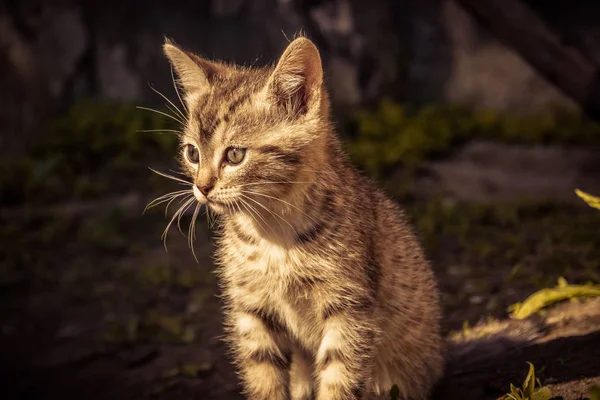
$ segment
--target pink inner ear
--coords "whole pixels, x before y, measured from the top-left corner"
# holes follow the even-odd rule
[[[285,71],[280,70],[275,72],[276,76],[273,77],[272,88],[272,92],[275,102],[284,109],[289,114],[297,116],[305,115],[308,112],[309,104],[315,88],[315,80],[309,76],[312,72],[309,65],[302,65],[302,67],[294,66],[295,68]],[[294,60],[301,63],[304,60]]]
[[[290,85],[289,82],[280,82],[274,82],[274,86],[272,92],[276,103],[280,106],[285,109],[288,114],[298,115],[305,115],[308,109],[308,89],[306,86],[305,81],[301,81],[298,83]]]
[[[271,92],[276,103],[284,108],[288,114],[297,115],[303,115],[308,112],[311,102],[311,96],[315,95],[316,90],[322,82],[322,69],[320,57],[317,48],[307,39],[303,38],[296,40],[290,44],[282,56],[272,75],[271,82]]]

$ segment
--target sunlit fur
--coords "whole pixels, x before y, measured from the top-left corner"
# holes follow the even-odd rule
[[[245,68],[208,61],[167,42],[164,48],[179,78],[187,111],[180,157],[183,170],[193,184],[195,198],[220,216],[217,258],[224,301],[227,338],[248,399],[342,399],[381,398],[396,383],[402,398],[425,399],[442,372],[443,359],[440,347],[438,292],[431,269],[405,218],[402,210],[349,164],[329,120],[329,107],[318,50],[308,39],[300,37],[291,42],[276,66],[265,68]],[[248,149],[244,160],[238,165],[223,163],[225,151],[229,146]],[[188,143],[198,147],[201,161],[195,165],[186,158],[185,147]],[[199,189],[208,184],[215,186],[205,197]]]

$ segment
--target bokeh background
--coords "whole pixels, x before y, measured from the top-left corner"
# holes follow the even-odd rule
[[[239,388],[222,343],[218,292],[212,257],[211,223],[198,223],[195,261],[184,237],[173,226],[164,247],[160,235],[177,205],[141,212],[150,200],[180,187],[147,169],[175,170],[176,136],[143,130],[177,129],[177,121],[135,106],[171,113],[155,88],[177,104],[169,67],[160,50],[164,35],[208,58],[259,66],[274,62],[293,35],[301,30],[320,47],[337,127],[354,162],[405,206],[433,263],[442,292],[444,333],[466,332],[479,321],[505,320],[508,307],[538,290],[554,286],[560,276],[575,284],[600,283],[600,212],[589,207],[574,194],[574,188],[600,195],[600,6],[597,1],[479,0],[229,0],[113,1],[3,0],[0,4],[0,397],[7,399],[239,399]],[[462,376],[459,387],[440,389],[438,398],[496,398],[523,379],[532,360],[543,383],[565,399],[584,398],[600,376],[600,302],[564,304],[553,316],[555,325],[545,323],[546,339],[523,354],[489,361]],[[191,217],[187,213],[181,221],[185,233]]]

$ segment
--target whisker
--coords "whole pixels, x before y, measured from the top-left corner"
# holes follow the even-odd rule
[[[184,180],[165,173],[152,169],[154,168],[148,167],[150,170],[159,175],[173,180],[187,185],[191,186],[194,185],[190,182]]]
[[[166,205],[165,208],[165,219],[168,215],[168,210],[172,202],[176,200],[176,198],[172,198]],[[185,198],[181,199],[179,204],[181,207],[181,203],[182,204],[190,198],[188,197],[183,197]]]
[[[242,187],[259,185],[274,184],[305,184],[314,183],[308,181],[304,182],[300,181],[269,181],[265,182],[259,182],[249,183],[237,185],[231,188],[237,188]]]
[[[165,250],[168,251],[167,248],[166,242],[167,236],[169,229],[174,221],[183,210],[184,208],[185,207],[194,201],[196,200],[193,196],[192,198],[186,201],[175,213],[167,225],[161,237],[161,239],[163,239]]]
[[[252,197],[248,197],[248,198],[256,203],[263,208],[272,215],[280,219],[284,222],[297,234],[297,232],[291,223],[284,218],[268,208],[261,203],[256,200],[251,198]],[[285,230],[284,229],[280,222],[276,218],[276,220],[282,229],[283,232]]]
[[[259,225],[260,229],[267,233],[272,240],[273,240],[273,238],[270,234],[263,226],[261,222],[256,219],[255,213],[264,221],[268,228],[270,228],[272,232],[276,234],[273,229],[269,225],[260,214],[258,210],[251,205],[247,203],[244,199],[241,199],[241,203],[248,212],[254,221],[255,222]]]
[[[162,93],[157,89],[155,88],[150,84],[148,84],[151,89],[156,93],[158,94],[172,106],[175,110],[172,111],[177,111],[178,115],[182,117],[184,121],[188,121],[186,117],[177,106]]]
[[[238,203],[234,202],[231,202],[232,206],[236,207],[238,212],[241,213],[241,209]],[[235,211],[235,209],[232,210]]]
[[[213,220],[214,218],[214,216],[211,209],[210,209],[207,204],[206,210],[207,224],[207,226],[210,230],[214,224]]]
[[[212,223],[210,227],[212,231],[213,228],[214,230],[214,228],[217,223],[218,218],[218,214],[213,213],[212,216]]]
[[[185,237],[185,235],[182,231],[180,223],[183,216],[187,211],[189,208],[193,203],[192,201],[181,213],[180,213],[177,219],[177,226],[180,233]]]
[[[242,194],[242,196],[249,200],[250,200],[262,207],[264,209],[268,211],[266,212],[272,212],[269,210],[263,205],[257,201],[246,195]],[[271,230],[275,235],[277,238],[277,234],[270,225],[258,211],[257,210],[257,215],[260,216],[260,217]],[[283,232],[284,229],[280,222],[276,219],[276,221],[280,226]],[[251,207],[250,203],[247,205]]]
[[[183,121],[182,121],[178,118],[169,114],[153,109],[145,107],[140,106],[136,106],[136,108],[143,110],[144,110],[157,113],[158,114],[162,115],[174,120],[182,125],[185,125]]]
[[[254,192],[246,190],[246,193],[249,193],[260,196],[279,201],[297,210],[303,214],[312,221],[316,223],[318,222],[301,209],[294,205],[281,199],[276,197],[263,194],[262,193]]]
[[[168,193],[156,198],[148,203],[145,208],[143,213],[149,209],[154,207],[171,199],[171,197],[177,197],[185,194],[191,192],[188,190],[179,190],[181,191],[177,191]]]
[[[229,200],[230,201],[226,200],[225,199],[224,203],[227,209],[228,213],[232,213],[235,211],[232,209],[233,203]]]
[[[200,203],[197,203],[189,226],[188,233],[188,238],[189,246],[193,255],[193,256],[197,263],[199,263],[199,262],[194,250],[193,243],[195,239],[195,221],[197,217],[199,211]]]
[[[169,129],[147,129],[145,130],[136,130],[136,132],[145,133],[172,133],[183,134],[183,132],[179,130]]]
[[[175,79],[172,64],[170,67],[171,76],[174,88],[177,96],[183,108],[186,112],[188,111],[186,106],[181,97],[178,86]]]

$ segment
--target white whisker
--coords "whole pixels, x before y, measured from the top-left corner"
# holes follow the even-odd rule
[[[182,121],[178,118],[172,115],[153,109],[145,107],[140,106],[136,106],[136,108],[143,110],[154,112],[161,115],[165,116],[174,120],[182,125],[185,125],[183,121]]]
[[[195,239],[195,222],[199,211],[200,205],[200,203],[197,203],[189,226],[188,233],[188,238],[189,246],[192,252],[193,256],[197,263],[199,263],[197,256],[196,256],[193,244]]]
[[[252,197],[248,197],[249,199],[253,201],[259,205],[272,215],[278,218],[284,222],[297,234],[297,232],[291,223],[284,218],[268,208],[261,203],[256,200],[251,198]],[[282,232],[284,229],[280,222],[276,219],[276,220],[282,229]]]
[[[260,214],[257,209],[251,206],[253,205],[248,204],[244,199],[240,199],[240,203],[246,210],[252,219],[260,228],[262,230],[266,232],[266,230],[260,222],[260,221],[255,218],[257,217],[253,214],[256,213],[257,215],[261,215]],[[271,236],[269,233],[269,237],[273,238]],[[268,228],[269,224],[267,224]]]
[[[174,108],[173,112],[175,112],[175,111],[181,116],[184,121],[187,121],[187,118],[176,105],[163,94],[158,90],[155,88],[150,84],[148,84],[151,89],[156,93],[158,94],[165,100]]]
[[[149,209],[175,198],[176,198],[191,192],[188,190],[181,190],[179,191],[171,192],[161,196],[153,200],[147,204],[143,212],[144,213]]]
[[[175,90],[177,96],[183,108],[186,112],[188,111],[186,106],[181,97],[178,86],[175,79],[172,65],[171,65],[170,69],[173,86]]]
[[[301,209],[294,205],[281,199],[276,197],[263,194],[262,193],[254,192],[246,190],[245,192],[248,193],[256,195],[279,201],[297,210],[303,214],[312,221],[316,223],[318,222],[313,218],[307,214]]]
[[[254,210],[256,210],[257,214],[265,223],[271,230],[275,235],[277,238],[277,234],[269,224],[264,218],[260,212],[253,207]],[[269,210],[263,205],[257,201],[246,195],[242,194],[242,196],[249,200],[250,200],[262,207],[264,209],[272,214],[273,213]],[[275,220],[280,226],[283,231],[284,229],[280,222],[276,219]],[[248,206],[252,207],[249,203]]]
[[[304,182],[300,181],[269,181],[265,182],[258,182],[243,184],[237,185],[231,188],[238,188],[242,187],[258,185],[275,184],[305,184],[314,183],[308,181]]]
[[[165,209],[165,219],[168,215],[168,211],[170,206],[172,202],[176,200],[176,198],[173,198],[166,204]],[[185,198],[181,199],[179,204],[180,206],[191,197],[183,197]],[[192,196],[191,193],[190,196]]]
[[[150,170],[159,175],[173,180],[184,184],[190,186],[194,185],[190,182],[184,180],[165,173],[152,169],[154,168],[149,167]]]
[[[187,205],[196,200],[193,196],[192,198],[186,201],[175,213],[167,225],[161,237],[164,243],[165,250],[168,251],[167,248],[166,242],[167,236],[169,229],[174,221]]]
[[[180,223],[183,216],[187,211],[189,208],[193,203],[193,202],[191,203],[185,207],[185,208],[179,215],[177,219],[177,226],[180,233],[185,237],[185,235],[182,231]]]
[[[136,130],[136,132],[145,133],[172,133],[183,134],[183,132],[179,130],[169,129],[147,129],[145,130]]]
[[[262,230],[268,234],[271,239],[273,239],[273,237],[266,230],[260,222],[256,218],[255,214],[261,217],[261,218],[270,229],[275,233],[272,229],[256,209],[249,204],[243,199],[242,198],[240,203],[241,203],[250,215],[255,223],[257,223],[261,230]]]

